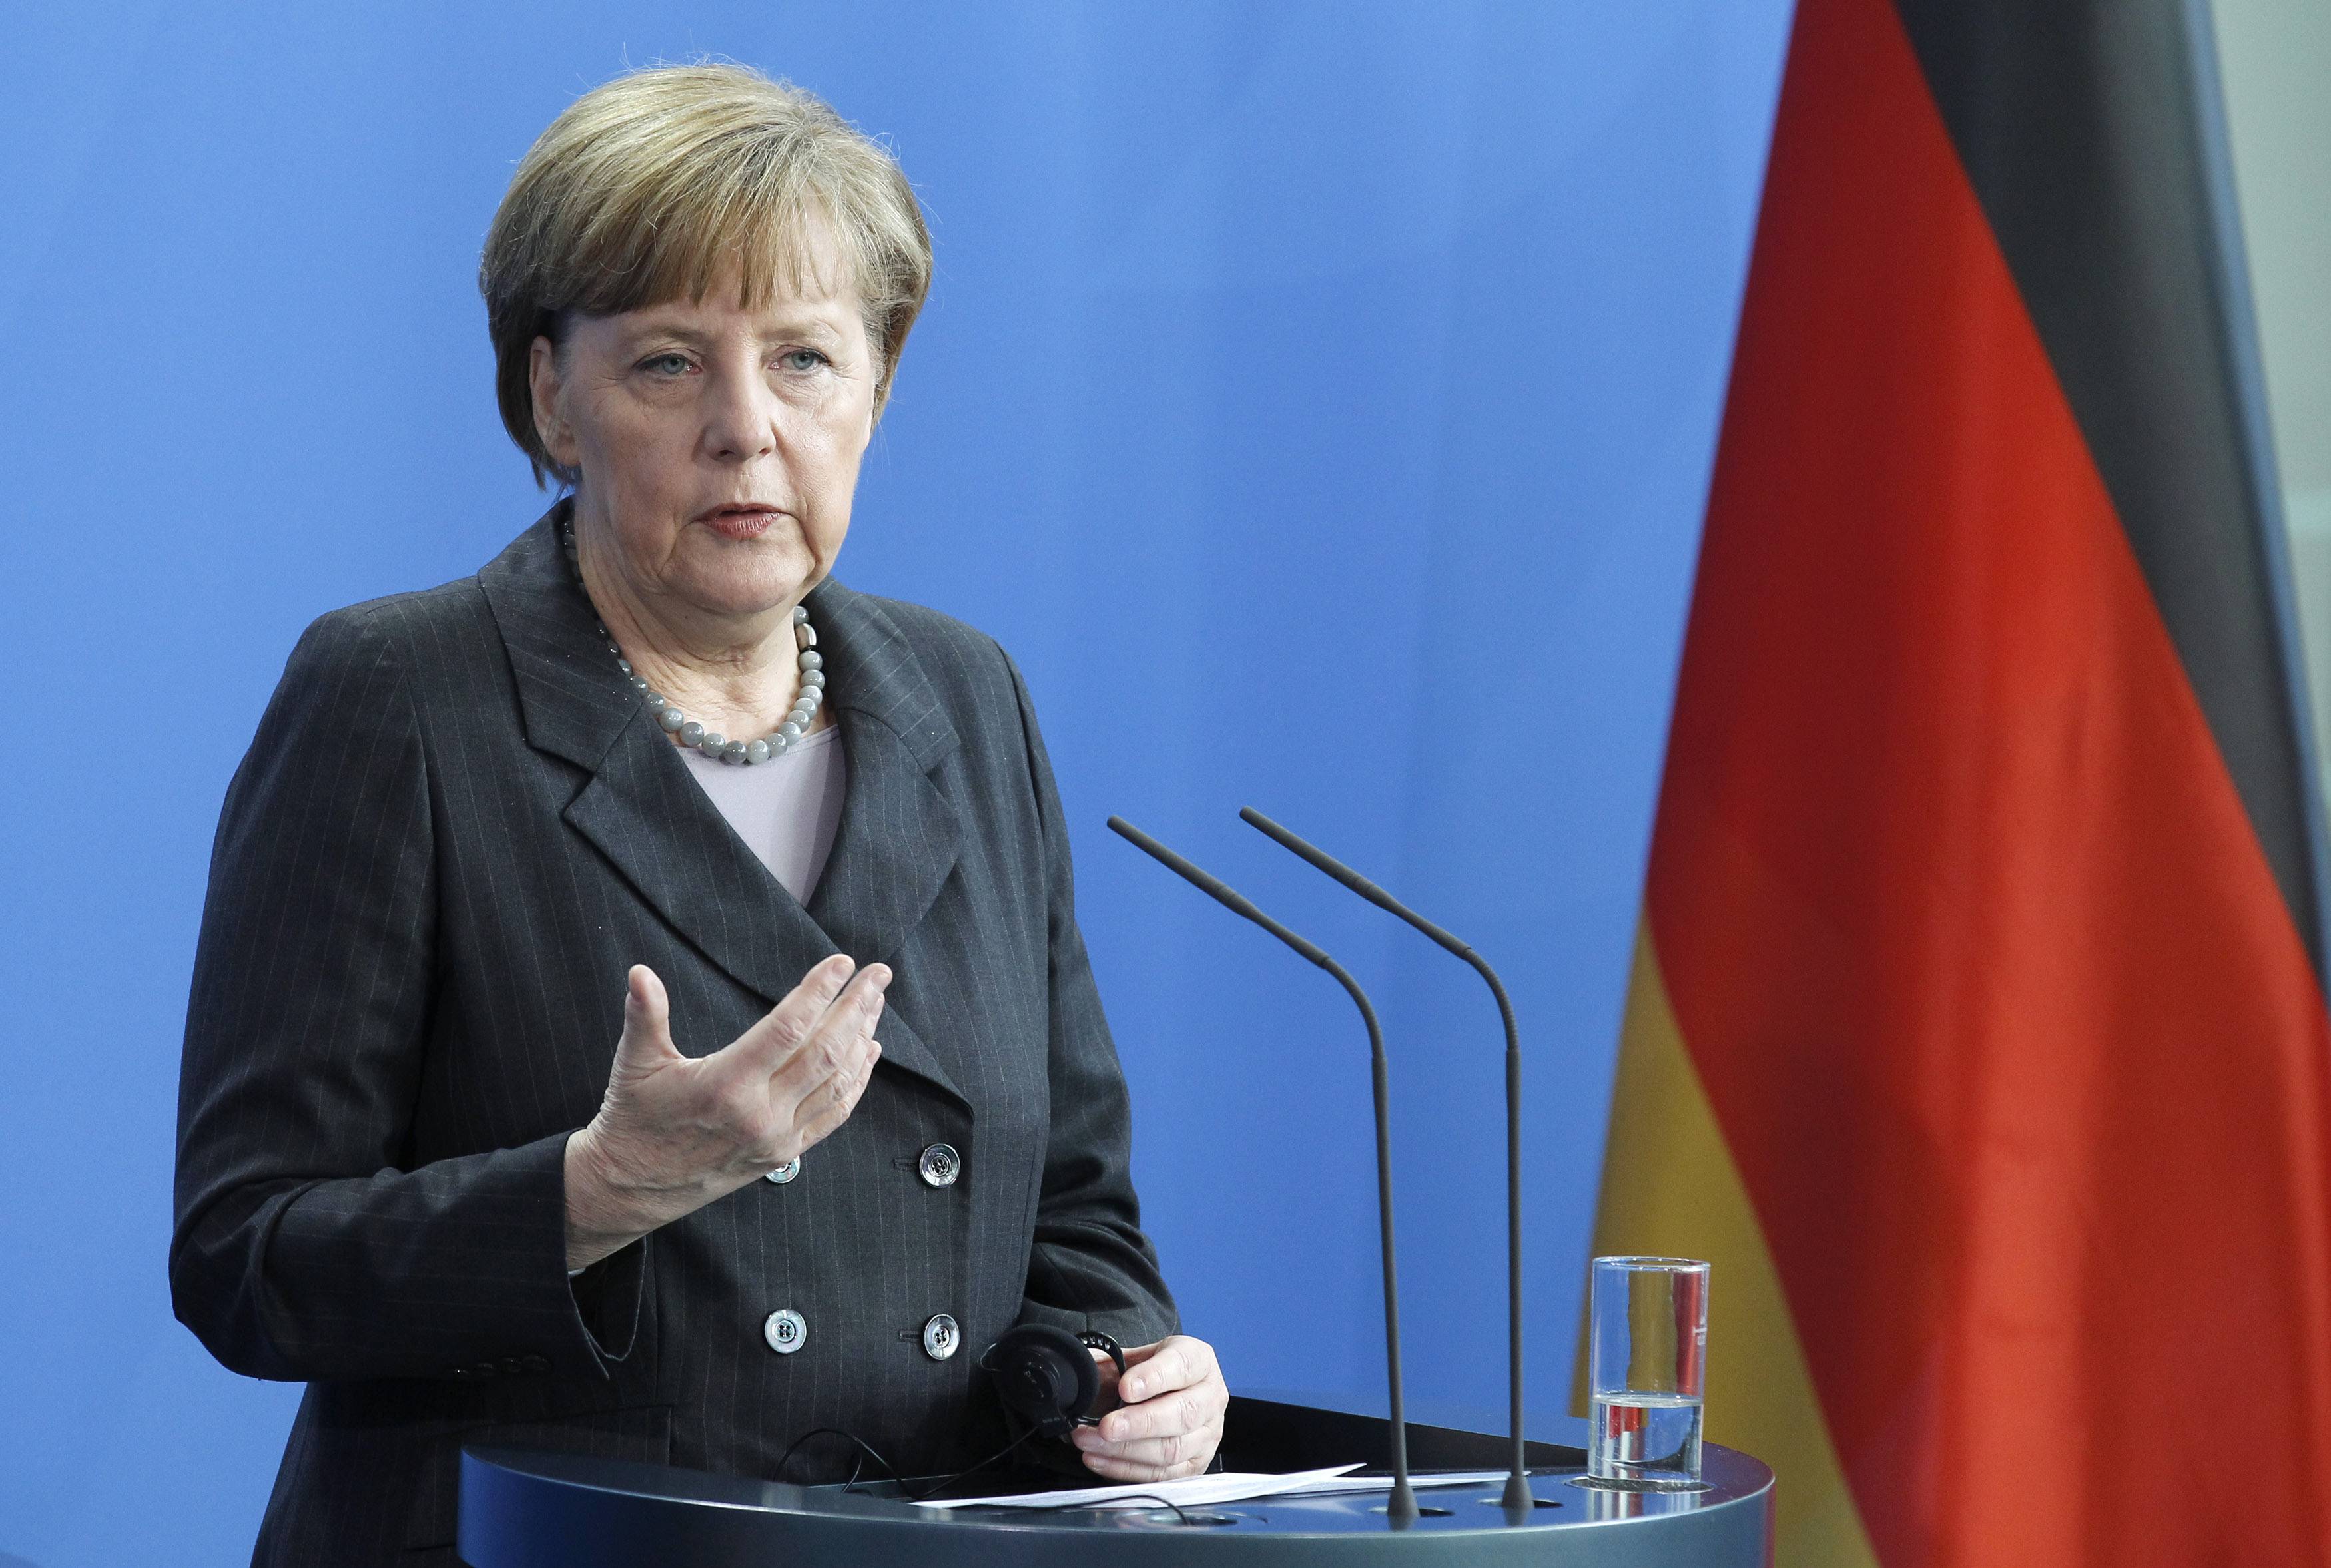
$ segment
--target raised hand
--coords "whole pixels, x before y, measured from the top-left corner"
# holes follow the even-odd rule
[[[669,999],[658,976],[642,965],[629,971],[623,1025],[603,1106],[590,1124],[571,1136],[566,1150],[568,1268],[580,1269],[787,1163],[841,1126],[859,1102],[881,1050],[873,1035],[892,972],[878,964],[855,972],[849,957],[837,955],[816,965],[785,999],[723,1050],[697,1060],[683,1055],[671,1040]]]

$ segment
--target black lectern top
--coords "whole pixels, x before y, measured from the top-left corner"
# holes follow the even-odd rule
[[[1706,1491],[1688,1494],[1602,1491],[1583,1487],[1584,1451],[1563,1444],[1530,1443],[1528,1456],[1538,1507],[1520,1514],[1499,1506],[1503,1482],[1432,1487],[1430,1471],[1496,1469],[1509,1450],[1498,1436],[1411,1424],[1411,1457],[1424,1516],[1399,1530],[1385,1519],[1382,1495],[1356,1494],[1139,1510],[928,1509],[880,1495],[881,1488],[806,1487],[576,1455],[471,1449],[462,1457],[461,1556],[474,1568],[779,1568],[794,1563],[841,1563],[852,1568],[948,1568],[954,1564],[1161,1564],[1223,1561],[1251,1568],[1328,1568],[1359,1563],[1619,1565],[1633,1568],[1754,1568],[1765,1563],[1772,1473],[1754,1459],[1711,1444],[1706,1449]],[[1234,1467],[1280,1469],[1373,1458],[1369,1447],[1389,1448],[1383,1420],[1272,1401],[1233,1400]]]

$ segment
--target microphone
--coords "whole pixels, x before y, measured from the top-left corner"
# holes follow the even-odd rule
[[[1466,943],[1413,911],[1360,873],[1251,807],[1241,808],[1240,818],[1364,898],[1403,920],[1441,947],[1474,968],[1488,984],[1499,1008],[1507,1038],[1506,1066],[1511,1469],[1501,1501],[1507,1509],[1527,1510],[1537,1504],[1527,1481],[1524,1433],[1521,1185],[1520,1056],[1516,1019],[1508,993],[1491,967]]]
[[[1394,1528],[1405,1528],[1420,1517],[1407,1464],[1390,1165],[1387,1064],[1378,1019],[1365,993],[1347,972],[1319,947],[1268,916],[1236,890],[1114,814],[1107,823],[1115,832],[1238,915],[1256,924],[1339,982],[1358,1006],[1370,1037],[1372,1061],[1392,1461],[1394,1483],[1385,1511]]]

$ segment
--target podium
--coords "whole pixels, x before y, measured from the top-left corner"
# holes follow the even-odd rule
[[[1534,1440],[1526,1449],[1538,1506],[1518,1517],[1499,1506],[1508,1441],[1502,1436],[1409,1422],[1409,1459],[1425,1517],[1396,1532],[1384,1516],[1381,1492],[1188,1506],[1181,1509],[1043,1511],[919,1507],[899,1499],[892,1486],[804,1487],[579,1455],[471,1448],[461,1458],[459,1554],[471,1568],[785,1568],[800,1563],[856,1568],[950,1568],[954,1565],[1234,1564],[1241,1568],[1339,1568],[1343,1564],[1552,1564],[1573,1568],[1764,1568],[1774,1481],[1762,1462],[1713,1444],[1705,1449],[1705,1489],[1697,1493],[1622,1492],[1583,1487],[1584,1448]],[[1390,1459],[1386,1420],[1284,1399],[1232,1396],[1223,1451],[1228,1469],[1286,1472],[1360,1461],[1379,1469]],[[1432,1471],[1500,1471],[1489,1484],[1441,1487],[1426,1485]]]

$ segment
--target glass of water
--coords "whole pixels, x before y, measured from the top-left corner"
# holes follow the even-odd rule
[[[1588,1482],[1649,1490],[1696,1490],[1701,1485],[1702,1440],[1708,1267],[1705,1261],[1658,1257],[1611,1257],[1592,1260]]]

